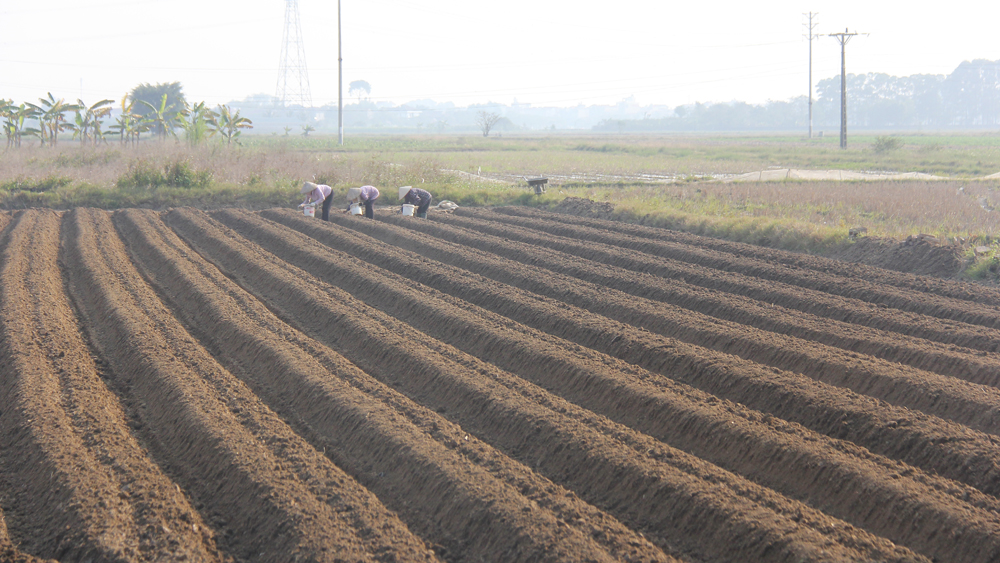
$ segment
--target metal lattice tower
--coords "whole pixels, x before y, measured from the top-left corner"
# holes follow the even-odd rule
[[[299,13],[297,0],[285,0],[286,5],[284,30],[279,69],[276,97],[282,106],[297,105],[307,108],[312,107],[312,102],[304,49],[299,19]]]

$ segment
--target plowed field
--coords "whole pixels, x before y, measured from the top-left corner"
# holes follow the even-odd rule
[[[427,221],[378,212],[374,221],[335,214],[328,223],[279,209],[265,211],[27,210],[0,218],[0,561],[685,561],[903,561],[994,562],[1000,560],[1000,291],[643,227],[517,208],[431,213]]]

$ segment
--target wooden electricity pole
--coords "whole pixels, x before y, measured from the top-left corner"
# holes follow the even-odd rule
[[[338,0],[338,88],[338,105],[339,145],[344,146],[344,133],[343,110],[342,59],[341,20],[341,15],[340,0]]]
[[[852,37],[858,35],[856,32],[850,33],[845,27],[845,32],[829,34],[831,36],[837,38],[841,45],[842,54],[841,75],[841,87],[842,91],[841,102],[840,148],[845,149],[847,146],[847,111],[846,78],[846,70],[845,47]]]
[[[820,35],[814,35],[813,30],[818,24],[813,24],[813,19],[817,14],[810,12],[807,14],[808,20],[807,29],[808,33],[807,37],[809,41],[809,77],[808,100],[808,116],[809,138],[812,138],[813,120],[813,92],[812,69],[812,39]]]

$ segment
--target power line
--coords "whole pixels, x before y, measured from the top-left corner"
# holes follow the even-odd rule
[[[813,19],[817,14],[810,11],[807,15],[808,19],[807,28],[808,33],[807,37],[809,42],[809,77],[808,100],[808,126],[809,138],[812,138],[813,116],[813,92],[812,69],[812,39],[820,35],[814,35],[813,30],[818,24],[813,23]]]

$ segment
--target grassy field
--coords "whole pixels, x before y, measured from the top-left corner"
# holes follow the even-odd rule
[[[901,239],[921,232],[956,242],[972,256],[975,246],[993,247],[1000,239],[1000,223],[993,208],[1000,207],[1000,181],[981,178],[1000,171],[1000,133],[970,135],[851,135],[847,150],[839,149],[837,136],[810,139],[792,135],[554,135],[490,137],[466,136],[349,137],[342,148],[333,137],[247,136],[239,148],[212,143],[193,148],[178,142],[145,141],[130,149],[113,144],[94,148],[65,142],[56,148],[26,147],[6,150],[0,158],[0,203],[4,208],[93,206],[102,208],[195,206],[203,208],[295,206],[303,179],[328,184],[339,190],[368,183],[385,189],[388,197],[397,185],[422,185],[439,200],[450,199],[462,205],[520,204],[550,206],[569,196],[613,202],[619,218],[788,249],[824,253],[849,245],[848,228],[866,227],[869,235]],[[947,178],[937,181],[834,182],[830,181],[725,182],[731,175],[775,168],[834,169],[868,172],[922,172]],[[520,178],[545,174],[551,179],[547,195],[536,197]],[[991,252],[980,254],[969,275],[990,277],[984,261],[993,260]]]

